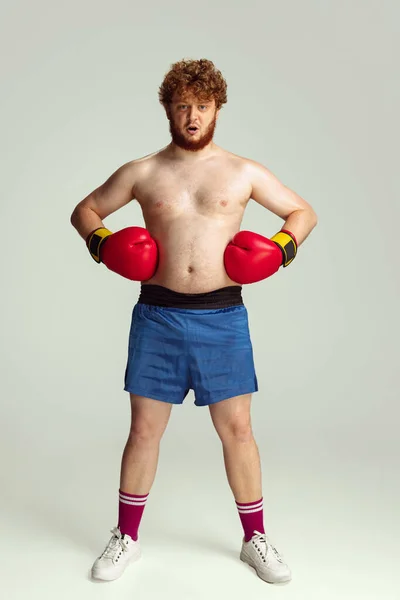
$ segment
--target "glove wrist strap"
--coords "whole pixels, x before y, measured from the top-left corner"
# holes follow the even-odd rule
[[[106,240],[113,233],[105,227],[101,227],[96,229],[89,234],[86,239],[86,244],[90,253],[92,257],[97,263],[101,263],[101,250],[102,246]]]
[[[283,259],[282,266],[287,267],[294,259],[297,253],[297,241],[294,235],[286,229],[283,229],[280,231],[271,238],[271,240],[278,245],[282,252]]]

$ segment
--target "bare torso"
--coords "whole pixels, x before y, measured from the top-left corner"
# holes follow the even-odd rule
[[[178,292],[189,293],[201,293],[232,285],[239,285],[228,277],[224,267],[223,258],[225,248],[234,235],[239,231],[244,211],[250,198],[252,188],[246,173],[246,160],[216,146],[212,155],[204,158],[189,160],[179,160],[170,157],[165,149],[135,162],[137,171],[133,193],[141,207],[146,227],[158,244],[159,252],[159,264],[155,275],[143,284],[158,284]]]

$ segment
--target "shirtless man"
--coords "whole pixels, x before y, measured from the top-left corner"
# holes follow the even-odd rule
[[[133,310],[124,388],[130,395],[132,420],[130,432],[122,458],[119,495],[119,521],[107,546],[92,566],[92,577],[104,580],[114,580],[122,574],[126,566],[141,556],[138,532],[140,522],[157,469],[160,441],[168,422],[173,404],[181,404],[190,389],[194,389],[196,406],[208,406],[211,418],[222,444],[226,473],[244,531],[240,558],[252,566],[263,580],[272,583],[291,581],[291,571],[265,533],[263,521],[263,502],[259,451],[252,432],[250,413],[252,393],[258,390],[246,310],[241,294],[243,284],[262,280],[291,262],[300,246],[317,223],[316,213],[307,202],[284,185],[264,166],[226,151],[213,142],[213,135],[222,105],[227,101],[225,80],[210,60],[182,60],[172,66],[160,87],[159,96],[170,124],[171,144],[153,154],[126,163],[76,206],[71,217],[72,224],[86,241],[93,258],[124,277],[141,282],[140,296]],[[283,219],[282,232],[270,239],[264,237],[265,231],[238,234],[244,211],[250,198]],[[105,228],[102,220],[134,199],[140,203],[146,228],[127,228],[114,234]]]

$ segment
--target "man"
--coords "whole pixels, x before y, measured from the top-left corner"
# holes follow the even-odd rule
[[[259,452],[252,433],[250,411],[252,393],[258,390],[246,310],[241,297],[242,285],[264,279],[294,261],[297,250],[317,223],[316,213],[307,202],[284,185],[264,166],[226,151],[214,143],[213,136],[222,105],[227,101],[225,80],[210,60],[181,60],[172,66],[159,89],[159,98],[166,111],[172,139],[169,145],[151,155],[126,163],[76,206],[71,217],[72,224],[84,239],[93,258],[124,277],[141,282],[140,296],[133,310],[124,388],[130,395],[132,417],[130,434],[122,457],[119,497],[119,521],[107,546],[91,568],[94,579],[113,580],[120,576],[128,564],[140,557],[138,529],[157,468],[160,441],[168,422],[173,405],[182,403],[189,389],[194,389],[196,406],[208,406],[213,423],[222,443],[226,471],[244,532],[240,558],[255,568],[259,577],[270,583],[290,581],[292,573],[265,533]],[[268,240],[261,232],[239,232],[244,211],[250,198],[285,220],[282,230]],[[128,227],[114,234],[105,228],[102,220],[134,199],[140,203],[146,227]]]

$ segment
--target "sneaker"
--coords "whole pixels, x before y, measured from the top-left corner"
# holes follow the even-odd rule
[[[291,581],[291,572],[288,566],[266,535],[254,530],[254,536],[247,543],[243,537],[243,542],[240,557],[242,561],[248,564],[256,570],[258,576],[265,581],[269,583],[281,583]]]
[[[114,580],[121,576],[128,564],[139,559],[141,555],[139,540],[135,541],[127,534],[121,534],[119,527],[115,527],[110,531],[113,534],[105,549],[101,555],[97,558],[92,567],[92,578],[108,581]]]

